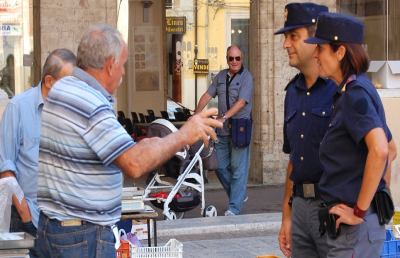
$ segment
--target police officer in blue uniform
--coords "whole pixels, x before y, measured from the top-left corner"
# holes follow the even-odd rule
[[[318,19],[316,36],[305,41],[311,44],[318,44],[316,55],[320,67],[320,76],[328,77],[334,80],[338,86],[334,102],[332,119],[320,147],[320,160],[324,170],[319,183],[319,189],[321,196],[328,208],[328,212],[335,215],[337,231],[331,232],[328,242],[329,249],[327,257],[337,257],[372,258],[380,257],[380,253],[385,237],[385,226],[379,224],[377,214],[371,203],[377,191],[383,190],[385,186],[383,176],[388,165],[389,149],[389,145],[393,145],[391,134],[386,123],[384,109],[376,89],[366,75],[369,65],[367,53],[362,46],[364,27],[363,23],[354,17],[333,13],[322,13]]]
[[[303,41],[310,36],[314,36],[317,18],[320,13],[328,11],[328,7],[311,3],[292,3],[285,6],[285,26],[274,34],[284,34],[285,39],[283,45],[287,52],[290,66],[297,68],[300,72],[287,84],[284,106],[284,138],[283,151],[290,155],[285,186],[285,194],[282,206],[282,222],[279,237],[280,248],[285,256],[310,258],[315,257],[325,257],[328,249],[326,240],[326,236],[320,236],[318,215],[321,201],[317,184],[322,173],[322,168],[318,156],[320,143],[328,127],[330,119],[333,97],[336,91],[336,86],[334,82],[319,76],[318,62],[315,58],[316,45],[309,45]],[[292,197],[292,208],[288,203]]]

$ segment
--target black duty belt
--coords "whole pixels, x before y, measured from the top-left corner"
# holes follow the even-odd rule
[[[310,199],[319,198],[320,196],[318,189],[318,184],[310,183],[303,183],[301,184],[294,184],[293,189],[293,195],[297,197],[301,197],[303,198]]]

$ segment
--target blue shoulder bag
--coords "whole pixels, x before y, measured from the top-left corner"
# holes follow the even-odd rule
[[[230,118],[228,122],[228,126],[230,130],[232,143],[234,147],[243,148],[249,146],[249,145],[251,141],[252,127],[252,119],[250,114],[250,118]],[[229,99],[229,86],[230,84],[233,80],[236,75],[236,74],[230,79],[228,74],[227,73],[226,82],[226,98],[227,110],[231,109],[230,108]]]

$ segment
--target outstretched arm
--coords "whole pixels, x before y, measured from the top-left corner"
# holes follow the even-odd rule
[[[216,127],[222,127],[222,123],[209,117],[217,115],[217,109],[213,108],[195,115],[188,121],[176,132],[168,135],[162,138],[157,137],[145,139],[141,141],[120,155],[114,162],[126,175],[136,178],[158,167],[165,162],[177,152],[185,146],[193,144],[199,140],[202,140],[207,146],[209,137],[215,140],[216,136],[214,129]]]

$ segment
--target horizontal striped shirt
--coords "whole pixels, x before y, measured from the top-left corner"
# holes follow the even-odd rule
[[[121,210],[122,175],[120,169],[112,163],[122,153],[135,144],[117,120],[112,106],[113,98],[93,77],[76,67],[72,76],[65,77],[57,82],[52,88],[43,109],[39,159],[38,200],[39,207],[48,217],[62,221],[77,218],[101,225],[110,225],[120,220]]]

